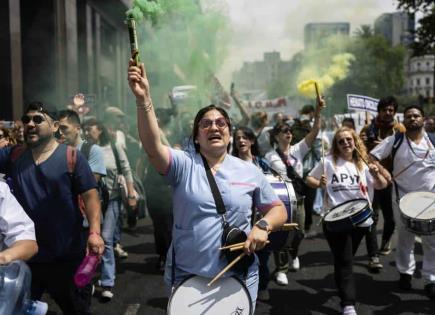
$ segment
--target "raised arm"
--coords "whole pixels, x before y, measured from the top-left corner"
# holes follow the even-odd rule
[[[230,90],[231,95],[240,111],[242,118],[240,122],[239,123],[240,126],[248,126],[248,125],[250,121],[250,116],[248,112],[240,99],[238,94],[235,90],[234,88],[234,84],[232,84],[231,87],[231,92]]]
[[[312,128],[310,132],[306,135],[305,140],[305,141],[309,148],[314,142],[321,127],[321,114],[320,116],[321,111],[325,106],[325,102],[323,98],[321,98],[317,104],[314,117],[314,123]]]
[[[148,82],[143,62],[139,67],[134,65],[134,61],[130,58],[128,73],[128,80],[131,89],[136,98],[137,112],[137,120],[139,136],[145,151],[151,163],[160,174],[166,172],[170,162],[168,147],[162,144],[160,137],[160,131],[151,98],[150,91],[149,80]]]

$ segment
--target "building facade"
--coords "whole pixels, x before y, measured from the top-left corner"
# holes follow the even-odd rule
[[[305,25],[304,30],[304,41],[305,49],[316,48],[322,46],[327,38],[334,35],[340,35],[349,36],[350,28],[350,23],[344,22],[332,22],[330,23],[309,23]]]
[[[282,76],[290,72],[290,62],[281,60],[280,53],[276,51],[271,52],[264,52],[262,61],[245,62],[240,70],[233,73],[233,78],[238,90],[247,91],[258,91],[254,93],[266,91],[268,85],[277,80]]]
[[[395,12],[393,13],[387,13],[383,14],[376,19],[374,25],[374,31],[376,35],[381,35],[387,39],[393,47],[400,44],[407,46],[414,41],[413,33],[415,29],[415,20],[413,16],[405,12]]]
[[[29,101],[37,100],[54,104],[59,108],[65,108],[75,94],[79,92],[89,97],[93,113],[98,114],[104,104],[112,104],[122,108],[126,102],[128,90],[125,71],[129,56],[128,32],[124,23],[126,11],[132,1],[124,0],[34,0],[30,1],[18,0],[0,1],[0,21],[3,30],[0,39],[1,62],[0,73],[1,77],[0,94],[3,103],[1,107],[0,119],[11,120],[21,117],[23,109]]]
[[[434,98],[434,89],[435,67],[435,55],[423,55],[425,56],[412,57],[409,62],[409,68],[407,80],[407,90],[408,94],[415,96],[421,96],[424,98]]]

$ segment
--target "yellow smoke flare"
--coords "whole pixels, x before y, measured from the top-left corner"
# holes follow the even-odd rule
[[[325,91],[335,84],[335,82],[344,79],[347,75],[349,70],[350,62],[356,58],[352,54],[348,53],[333,55],[331,64],[326,70],[323,74],[319,74],[316,70],[317,68],[313,65],[308,65],[304,67],[298,77],[298,82],[300,82],[297,87],[299,92],[306,97],[310,98],[315,97],[315,93],[314,82],[317,82],[321,95],[322,93],[320,91]]]

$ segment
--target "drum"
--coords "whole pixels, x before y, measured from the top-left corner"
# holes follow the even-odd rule
[[[329,231],[334,232],[345,232],[349,231],[357,225],[362,223],[366,220],[372,216],[372,210],[369,206],[369,202],[365,199],[353,199],[340,204],[331,209],[324,217],[324,223]]]
[[[286,223],[291,223],[295,222],[296,217],[297,201],[296,195],[294,189],[292,185],[291,180],[286,180],[277,177],[270,174],[266,174],[265,176],[276,194],[286,207],[287,213],[288,218]],[[272,250],[280,250],[286,243],[289,236],[290,231],[275,231],[277,232],[272,232],[269,236],[270,243],[269,246]]]
[[[179,284],[175,289],[170,297],[167,309],[167,314],[172,315],[197,315],[201,314],[214,315],[221,315],[225,314],[238,315],[252,315],[252,302],[249,292],[243,283],[235,277],[221,278],[208,288],[207,284],[211,279],[198,276],[191,276]]]
[[[419,235],[430,235],[435,234],[435,192],[412,192],[403,196],[399,201],[399,205],[402,221],[407,229],[412,232]]]

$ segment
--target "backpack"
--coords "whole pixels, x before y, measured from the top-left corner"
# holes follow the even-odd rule
[[[99,195],[101,206],[101,210],[103,214],[103,216],[106,212],[108,207],[109,201],[109,191],[105,182],[101,177],[100,179],[97,183],[97,190]],[[80,151],[85,157],[87,161],[89,161],[90,153],[91,149],[94,144],[91,143],[87,141],[84,141],[80,149]]]

